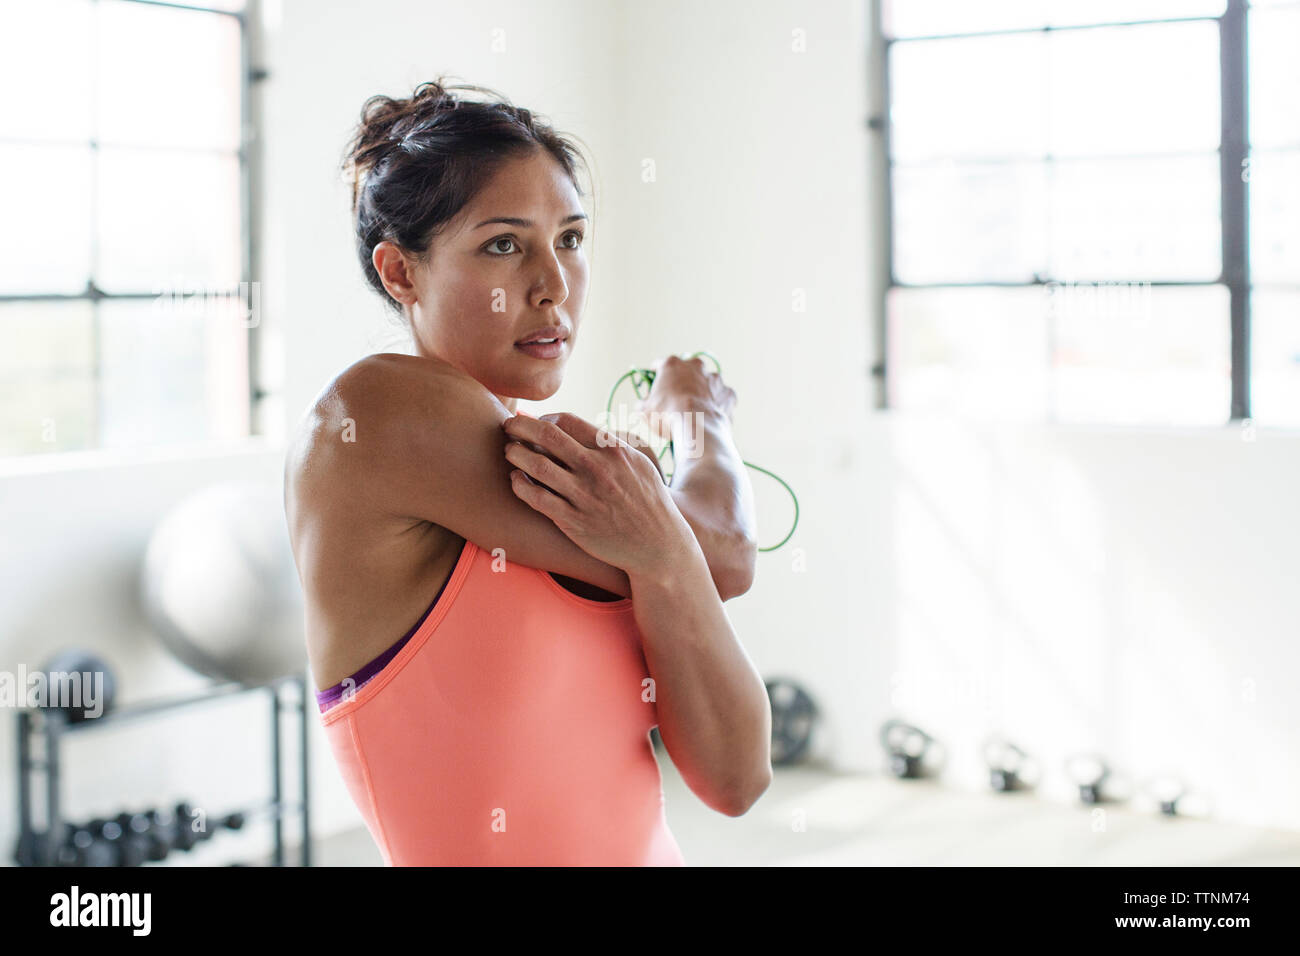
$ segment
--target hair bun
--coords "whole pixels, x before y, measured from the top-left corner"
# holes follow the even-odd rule
[[[346,181],[352,183],[352,200],[354,212],[363,177],[379,161],[387,150],[401,143],[409,132],[427,122],[433,115],[459,106],[458,100],[440,79],[418,85],[409,98],[395,98],[380,94],[371,97],[363,104],[357,128],[346,149],[341,169]]]
[[[414,109],[421,109],[427,105],[431,106],[436,110],[445,106],[454,107],[457,101],[454,94],[438,80],[424,82],[416,87],[411,96],[406,102]]]

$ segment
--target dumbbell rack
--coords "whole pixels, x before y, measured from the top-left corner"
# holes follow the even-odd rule
[[[221,683],[192,696],[143,702],[110,711],[96,718],[72,722],[58,710],[23,709],[18,712],[18,745],[20,841],[34,840],[40,865],[53,866],[54,854],[66,835],[60,802],[60,743],[66,735],[83,733],[108,724],[119,726],[125,722],[159,716],[187,706],[254,693],[269,693],[271,706],[272,750],[272,800],[244,811],[250,818],[269,812],[274,828],[273,866],[285,866],[283,816],[296,811],[300,813],[302,842],[298,865],[311,866],[308,757],[309,700],[305,675],[292,675],[257,684]],[[281,717],[284,712],[294,713],[300,723],[300,754],[301,802],[285,802],[282,775],[282,738]],[[45,780],[46,831],[40,835],[32,825],[32,785],[42,771]],[[288,684],[297,688],[296,701],[283,701],[280,689]],[[35,742],[43,739],[43,757],[33,756]]]

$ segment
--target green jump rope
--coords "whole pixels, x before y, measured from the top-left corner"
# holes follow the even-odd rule
[[[640,399],[646,399],[655,377],[655,370],[634,367],[618,379],[612,388],[606,408],[607,415],[612,413],[615,393],[624,380],[631,378],[634,391]],[[746,466],[770,476],[782,485],[790,493],[794,506],[794,522],[790,530],[782,540],[775,545],[757,549],[764,552],[776,550],[786,543],[793,534],[798,522],[799,510],[797,497],[789,484],[772,472],[748,461],[742,461]],[[721,373],[720,363],[716,357],[707,351],[697,351],[690,358],[706,355],[714,362],[717,373]],[[670,439],[658,456],[662,466],[663,453],[673,450],[673,443]],[[672,474],[667,472],[666,479],[671,484]],[[641,389],[643,384],[647,390],[643,393]]]

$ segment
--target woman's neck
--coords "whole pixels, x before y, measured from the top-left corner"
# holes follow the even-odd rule
[[[456,366],[426,351],[416,341],[414,350],[414,354],[419,357],[437,362],[445,367],[450,368],[463,375],[469,374]],[[517,413],[517,397],[507,397],[494,393],[490,393],[513,415]]]

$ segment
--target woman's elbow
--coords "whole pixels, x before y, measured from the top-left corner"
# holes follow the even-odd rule
[[[726,570],[720,582],[720,596],[724,601],[748,592],[752,587],[756,573],[758,548],[755,540],[741,534],[730,548],[730,559],[727,563]]]
[[[724,812],[730,817],[738,817],[747,813],[766,791],[772,782],[772,772],[769,765],[764,776],[754,785],[734,798]]]

